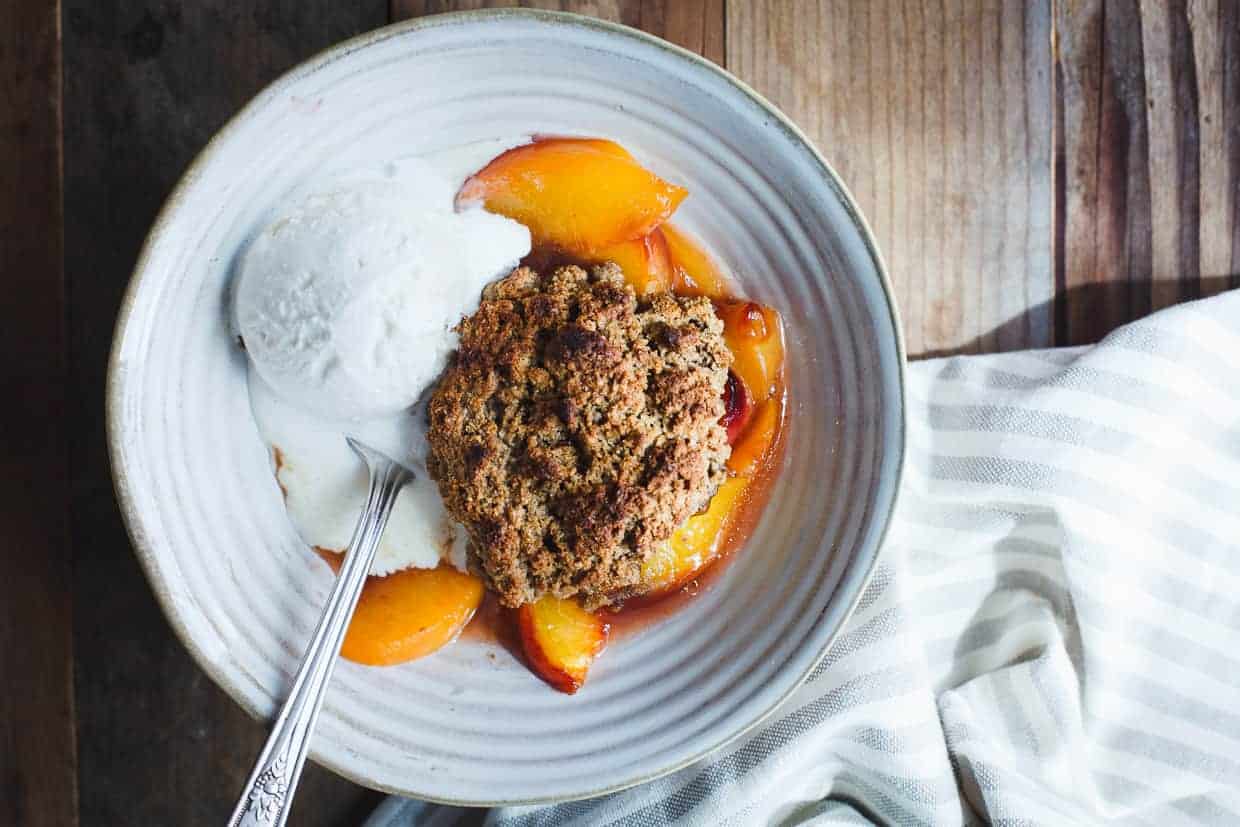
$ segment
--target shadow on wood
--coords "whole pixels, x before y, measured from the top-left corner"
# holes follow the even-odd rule
[[[1041,308],[1033,308],[1028,312],[1053,312],[1057,321],[1055,347],[1095,344],[1117,327],[1150,315],[1148,296],[1161,287],[1158,281],[1140,281],[1095,282],[1079,285],[1060,294]],[[1005,338],[1004,329],[1024,330],[1028,323],[1023,314],[1009,320],[984,336],[955,348],[909,355],[911,360],[963,355],[981,352],[982,342]],[[1201,292],[1191,298],[1205,298],[1231,289],[1240,288],[1240,271],[1233,274],[1202,278],[1193,284]],[[1070,311],[1078,322],[1069,330],[1066,321]]]

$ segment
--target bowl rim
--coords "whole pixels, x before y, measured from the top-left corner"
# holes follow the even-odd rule
[[[893,330],[897,360],[898,412],[894,488],[889,508],[874,516],[879,525],[876,552],[868,563],[835,631],[831,632],[803,673],[762,714],[723,737],[694,749],[689,757],[641,776],[598,787],[574,798],[551,796],[504,800],[442,798],[375,782],[310,748],[310,760],[361,786],[387,793],[446,805],[476,807],[543,805],[595,798],[654,781],[686,767],[736,741],[765,723],[818,667],[853,614],[875,570],[901,496],[907,444],[907,416],[906,353],[903,329],[888,269],[870,227],[849,189],[811,139],[786,115],[752,87],[726,69],[696,53],[641,30],[618,23],[569,12],[524,8],[493,8],[429,15],[391,23],[333,44],[292,66],[257,92],[217,130],[189,164],[156,215],[144,241],[121,301],[113,333],[105,382],[106,441],[114,492],[130,543],[165,618],[196,664],[240,707],[254,719],[266,723],[267,716],[251,704],[198,645],[185,624],[170,589],[159,578],[158,554],[145,535],[136,501],[132,495],[121,447],[125,374],[121,353],[139,293],[148,278],[148,264],[154,247],[172,221],[186,193],[221,144],[272,97],[291,84],[367,46],[415,32],[455,25],[510,20],[527,20],[578,28],[651,46],[721,78],[764,111],[788,139],[806,149],[822,175],[822,181],[840,201],[873,262]]]

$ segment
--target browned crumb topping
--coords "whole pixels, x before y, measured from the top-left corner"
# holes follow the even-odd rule
[[[721,397],[731,359],[710,300],[661,294],[637,298],[613,263],[587,271],[572,265],[542,275],[522,267],[485,289],[479,310],[459,324],[460,347],[429,401],[429,469],[451,514],[468,528],[470,565],[507,606],[520,606],[548,592],[561,597],[578,596],[591,608],[638,584],[643,561],[689,517],[704,508],[724,478],[728,450]]]

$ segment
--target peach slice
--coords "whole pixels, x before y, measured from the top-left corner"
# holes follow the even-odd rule
[[[779,315],[774,309],[752,302],[740,300],[716,301],[716,311],[724,323],[724,338],[733,355],[732,368],[745,384],[753,401],[760,404],[775,395],[781,382],[784,357],[783,325]]]
[[[731,477],[721,485],[705,511],[692,517],[673,534],[669,541],[655,551],[643,564],[642,581],[646,588],[643,599],[665,595],[686,583],[703,570],[718,556],[728,526],[735,513],[748,484],[748,478]]]
[[[672,280],[672,271],[666,242],[661,231],[657,228],[645,236],[605,248],[597,252],[592,258],[596,262],[612,261],[619,265],[629,283],[638,295],[670,290]]]
[[[661,228],[669,250],[673,272],[672,291],[682,295],[702,295],[717,299],[725,297],[729,292],[727,282],[722,270],[697,242],[670,224],[664,224]]]
[[[528,226],[535,245],[551,245],[578,255],[591,256],[608,247],[648,235],[671,215],[688,193],[685,189],[662,180],[635,162],[623,149],[606,141],[572,138],[547,138],[503,152],[465,182],[457,195],[457,208],[477,203]]]
[[[545,595],[533,603],[524,605],[517,611],[517,620],[524,652],[533,670],[555,689],[572,695],[583,685],[590,667],[605,646],[610,627],[601,617],[582,608],[576,601]]]
[[[732,450],[727,463],[728,469],[736,476],[750,478],[755,476],[771,455],[782,416],[782,398],[778,396],[768,399],[756,407],[752,417],[737,439],[732,444]]]
[[[368,578],[342,645],[341,656],[358,663],[376,666],[393,665],[428,655],[455,639],[472,618],[483,597],[484,589],[481,580],[450,567],[441,567],[434,569],[408,569],[385,576]]]
[[[538,134],[533,137],[533,143],[546,143],[554,141],[570,141],[625,160],[636,162],[631,153],[620,144],[612,140],[597,138],[585,138],[568,135],[552,134]]]

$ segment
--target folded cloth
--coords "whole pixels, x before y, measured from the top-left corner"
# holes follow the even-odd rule
[[[909,366],[909,455],[895,522],[878,567],[855,613],[812,677],[759,731],[669,777],[603,798],[554,806],[493,810],[485,821],[505,827],[542,825],[973,824],[1240,824],[1240,290],[1178,307],[1120,329],[1096,347],[929,360]],[[454,823],[461,813],[394,798],[375,814],[370,827]]]

